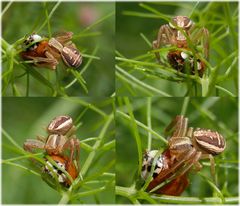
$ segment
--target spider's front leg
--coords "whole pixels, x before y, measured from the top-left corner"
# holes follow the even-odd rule
[[[64,44],[72,39],[73,33],[71,32],[64,32],[60,34],[55,37],[55,39],[59,42],[64,45]]]
[[[68,140],[63,146],[62,150],[70,149],[70,161],[68,163],[70,166],[75,159],[77,163],[77,168],[78,172],[80,168],[79,164],[80,148],[80,142],[75,136],[69,139]]]
[[[210,161],[210,167],[211,175],[213,179],[215,184],[217,183],[215,172],[215,163],[213,155],[209,154],[202,154],[201,159],[209,159]]]
[[[43,136],[38,135],[36,138],[38,140],[42,142],[46,142],[47,140],[47,138]]]
[[[170,136],[170,140],[171,139],[174,137],[184,137],[186,135],[188,124],[188,118],[186,118],[182,115],[177,115],[170,123],[165,129],[165,134],[166,136]]]
[[[28,59],[33,60],[34,64],[38,67],[46,67],[51,69],[54,70],[56,69],[56,66],[58,63],[57,59],[50,53],[47,51],[46,50],[45,55],[47,57],[33,57],[29,56]]]
[[[201,44],[203,48],[203,51],[204,57],[207,61],[208,60],[209,54],[209,33],[208,29],[204,28],[205,27],[199,28],[194,27],[192,31],[191,32],[191,36],[192,42],[196,44],[197,45]]]
[[[191,150],[187,150],[184,152],[179,154],[177,158],[172,159],[168,169],[166,169],[159,174],[158,175],[154,180],[155,181],[150,182],[150,183],[147,189],[149,191],[156,187],[160,184],[166,180],[169,180],[170,182],[175,179],[185,174],[188,171],[182,172],[176,172],[178,171],[182,170],[181,169],[189,159],[195,155],[196,151],[195,149],[189,149]],[[169,149],[164,152],[170,152]],[[172,153],[169,157],[173,157]]]
[[[44,149],[45,145],[45,143],[39,140],[32,139],[28,139],[24,142],[23,146],[24,150],[32,153],[34,149]]]
[[[169,26],[169,25],[166,24],[166,25],[161,26],[158,33],[157,40],[153,41],[152,46],[154,50],[156,50],[160,48],[165,45],[169,44],[173,44],[173,39],[174,35],[172,30]],[[155,54],[156,58],[159,63],[162,63],[160,57],[159,52],[155,52]]]

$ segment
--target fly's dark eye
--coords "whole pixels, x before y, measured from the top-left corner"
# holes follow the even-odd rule
[[[153,178],[156,178],[158,175],[158,173],[153,173]]]

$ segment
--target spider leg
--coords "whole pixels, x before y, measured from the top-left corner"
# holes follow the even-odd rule
[[[157,37],[157,40],[153,41],[152,45],[153,49],[158,49],[165,45],[170,44],[172,44],[173,34],[173,33],[170,27],[167,24],[160,27]],[[155,55],[158,62],[161,63],[159,52],[155,52]]]
[[[39,140],[33,139],[28,139],[24,142],[23,147],[25,151],[33,153],[34,151],[34,149],[40,149],[44,150],[45,144],[46,143]],[[40,164],[39,163],[35,158],[30,158],[30,160],[36,164]],[[41,166],[41,165],[42,164],[38,165]]]
[[[39,67],[45,67],[55,70],[56,68],[57,63],[58,65],[58,61],[54,58],[55,57],[48,52],[45,52],[46,57],[33,57],[29,56],[26,58],[30,58],[28,59],[33,60],[35,65]]]
[[[47,138],[43,136],[37,136],[36,139],[40,141],[45,143]]]
[[[71,165],[74,159],[75,161],[76,159],[78,170],[79,172],[80,165],[79,167],[79,162],[80,146],[80,141],[76,138],[75,137],[73,138],[68,139],[68,140],[63,146],[62,150],[68,149],[69,147],[70,151],[70,160],[68,164]],[[75,152],[75,156],[74,154]]]
[[[61,52],[55,48],[53,47],[48,46],[48,48],[46,52],[45,53],[45,54],[47,57],[53,59],[51,58],[55,58],[55,60],[57,60],[61,58]]]
[[[71,41],[69,41],[65,43],[64,46],[67,47],[71,47],[75,49],[77,49],[76,45]]]
[[[209,33],[207,29],[203,27],[201,28],[194,28],[192,32],[190,33],[192,33],[191,38],[193,43],[197,44],[201,43],[203,47],[204,57],[207,61],[208,60],[209,54]]]
[[[193,165],[197,163],[200,158],[202,154],[201,152],[197,152],[195,148],[192,148],[192,150],[188,152],[188,156],[186,157],[189,159],[185,159],[182,166],[178,171],[179,172],[173,173],[173,175],[172,176],[163,178],[161,182],[158,182],[158,184],[151,184],[153,181],[149,184],[148,188],[148,192],[149,191],[154,188],[159,184],[165,180],[165,179],[169,181],[171,183],[167,183],[167,185],[172,183],[171,182],[182,176],[186,175],[188,171],[192,168]],[[176,170],[176,165],[174,167]],[[188,186],[186,184],[186,186],[184,188]],[[178,163],[179,162],[175,163],[178,164]]]
[[[211,175],[213,179],[215,184],[217,183],[215,172],[215,164],[214,157],[210,154],[203,154],[201,158],[202,159],[209,159],[210,161],[210,165]]]
[[[152,42],[152,48],[155,50],[159,49],[157,40],[156,40]],[[161,63],[159,52],[155,52],[155,55],[158,63]]]
[[[179,115],[179,121],[177,121],[176,128],[173,134],[174,138],[175,136],[178,137],[184,137],[186,135],[188,123],[188,119],[181,115],[180,117]]]
[[[186,135],[188,123],[188,119],[186,118],[182,115],[177,115],[172,121],[166,128],[165,130],[165,134],[168,136],[169,135],[172,137],[170,138],[177,137],[182,137]]]
[[[171,165],[170,163],[170,167],[164,171],[163,171],[152,181],[150,183],[148,187],[148,191],[149,191],[154,188],[165,180],[169,178],[169,175],[171,179],[171,175],[173,176],[176,170],[184,165],[184,163],[188,160],[195,154],[196,151],[193,147],[192,149],[184,152],[180,154],[178,160],[177,160]]]
[[[51,38],[48,43],[49,47],[52,48],[56,49],[59,53],[61,53],[63,48],[63,45],[55,38]]]
[[[195,151],[191,157],[190,157],[188,161],[185,162],[185,165],[174,175],[180,176],[184,174],[189,171],[192,167],[192,166],[197,164],[198,165],[197,161],[198,163],[198,161],[201,157],[202,153],[201,152],[197,152],[194,148]],[[171,177],[171,178],[175,178],[173,177],[175,176]]]
[[[33,149],[44,149],[45,143],[41,141],[33,139],[27,139],[24,143],[23,147],[25,151],[32,152],[33,152]]]
[[[72,39],[73,33],[71,32],[64,32],[60,34],[55,37],[56,40],[62,44],[64,44],[70,40]]]

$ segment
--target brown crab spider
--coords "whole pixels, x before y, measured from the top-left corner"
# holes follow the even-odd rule
[[[208,60],[209,50],[209,33],[207,29],[203,27],[201,28],[197,28],[193,22],[192,20],[185,16],[175,16],[177,17],[173,17],[171,21],[167,24],[161,26],[158,33],[157,38],[157,40],[153,41],[152,45],[154,50],[156,50],[168,45],[172,46],[176,46],[178,48],[189,50],[190,46],[187,37],[189,37],[189,40],[196,46],[200,44],[203,46],[203,50],[204,58]],[[156,58],[159,63],[162,63],[160,57],[159,52],[155,52],[155,54]],[[189,55],[184,52],[181,52],[181,57],[184,59]]]
[[[62,59],[66,66],[70,67],[77,68],[81,65],[82,61],[82,56],[76,47],[74,43],[71,41],[73,34],[72,32],[65,32],[60,35],[53,37],[48,40],[46,40],[40,36],[36,34],[31,35],[25,40],[23,45],[24,51],[20,53],[23,59],[28,60],[32,60],[34,65],[38,66],[39,67],[47,67],[53,70],[55,70],[57,65],[58,65],[60,59]]]
[[[198,172],[202,167],[199,161],[201,159],[209,159],[211,166],[211,173],[213,178],[215,182],[215,165],[213,156],[217,155],[224,151],[226,145],[223,136],[216,132],[210,130],[197,128],[195,131],[192,127],[188,128],[188,119],[181,115],[175,117],[166,129],[166,133],[171,134],[170,138],[168,140],[168,150],[170,154],[172,165],[171,163],[171,167],[160,173],[149,185],[149,190],[154,188],[162,181],[167,178],[175,179],[185,174],[194,166]]]
[[[79,148],[80,143],[79,141],[74,134],[76,129],[74,125],[73,124],[72,118],[68,116],[58,116],[51,121],[47,128],[48,134],[49,134],[47,138],[42,137],[38,136],[36,140],[34,139],[28,139],[24,142],[24,146],[23,146],[26,151],[33,152],[34,149],[41,149],[45,150],[48,155],[58,155],[63,156],[64,151],[68,149],[70,150],[70,156],[68,164],[71,165],[74,160],[76,160],[78,168],[79,170],[79,160],[80,146]]]

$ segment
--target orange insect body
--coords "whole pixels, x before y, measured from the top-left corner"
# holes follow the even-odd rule
[[[154,193],[161,194],[178,196],[182,194],[182,193],[186,188],[189,184],[186,174],[185,172],[185,174],[181,176],[174,179],[162,187],[155,191],[157,192]],[[147,189],[149,191],[154,188],[158,185],[160,184],[168,178],[172,176],[174,174],[172,173],[171,173],[166,176],[164,176],[164,173],[173,166],[176,162],[176,160],[172,160],[171,156],[170,151],[171,150],[167,149],[161,155],[165,162],[163,163],[167,165],[161,170],[161,171],[156,178],[153,179],[150,183]],[[179,167],[175,169],[177,170],[180,166]]]
[[[48,46],[48,42],[46,41],[41,41],[43,42],[39,42],[37,45],[37,47],[31,50],[29,50],[21,52],[21,54],[22,58],[27,60],[32,59],[29,57],[46,57],[45,54],[46,50]]]
[[[72,178],[73,180],[77,178],[78,174],[78,173],[77,169],[73,162],[70,165],[69,163],[69,159],[70,158],[57,155],[54,155],[50,156],[52,160],[54,160],[61,168],[65,169]],[[61,183],[65,184],[67,186],[71,185],[71,181],[67,178],[63,172],[56,167],[51,164],[51,163],[47,161],[47,165],[51,167],[58,177],[58,181]],[[52,176],[53,176],[52,172],[46,165],[43,171],[48,173]]]
[[[162,194],[176,196],[180,196],[182,194],[189,184],[189,182],[186,174],[183,175],[178,177],[165,185],[156,191],[157,194]]]
[[[173,175],[175,171],[181,167],[181,165],[175,169],[172,173],[165,175],[163,175],[169,171],[176,162],[176,161],[171,158],[170,150],[166,149],[161,155],[158,159],[156,164],[155,171],[153,174],[153,179],[149,184],[146,191],[150,191],[169,178]],[[177,196],[181,195],[188,186],[189,182],[187,177],[187,173],[184,173],[184,174],[178,177],[177,177],[155,191],[153,193],[159,194],[172,195]],[[146,166],[144,167],[143,165],[143,169],[148,170],[148,172],[150,172],[152,165],[153,160],[155,155],[153,156],[154,152],[155,154],[154,150],[145,154],[145,160],[146,162],[146,157],[148,158],[147,163],[148,161],[147,168]]]

